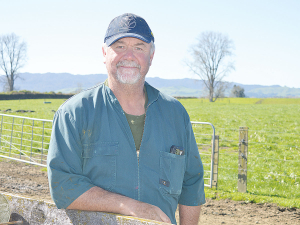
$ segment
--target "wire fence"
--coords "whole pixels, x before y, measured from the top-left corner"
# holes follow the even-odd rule
[[[29,163],[42,166],[46,166],[46,162],[47,156],[50,140],[52,124],[52,120],[47,120],[32,118],[9,115],[4,114],[0,114],[0,156],[6,158]]]
[[[289,198],[300,198],[300,142],[300,133],[294,132],[292,127],[284,131],[268,129],[263,130],[261,129],[253,130],[249,127],[248,134],[248,144],[247,167],[246,171],[247,175],[247,192],[257,195],[262,195]],[[239,163],[239,144],[241,140],[239,140],[239,129],[233,128],[217,128],[220,136],[220,149],[218,182],[218,187],[223,190],[232,192],[237,190],[238,185]]]
[[[300,198],[300,134],[292,130],[252,130],[249,127],[248,138],[247,173],[248,184],[247,191],[256,194],[274,195],[280,197],[285,197],[289,194]],[[192,122],[196,140],[203,164],[204,170],[205,186],[212,187],[213,172],[218,172],[218,189],[227,190],[231,192],[237,190],[239,167],[239,128],[216,128],[215,134],[213,125],[209,123]],[[52,125],[52,121],[39,119],[0,114],[0,157],[8,158],[33,164],[42,166],[46,166],[46,161],[50,140]],[[214,171],[213,163],[214,143],[213,139],[216,134],[220,138],[218,151],[219,153],[218,171]]]

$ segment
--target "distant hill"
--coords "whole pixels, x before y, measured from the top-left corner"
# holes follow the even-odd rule
[[[268,97],[300,97],[300,88],[294,88],[284,87],[277,85],[268,86],[256,85],[251,85],[235,84],[244,88],[245,89],[245,93],[247,97],[267,98]]]
[[[79,88],[85,89],[93,86],[100,82],[104,81],[107,77],[107,74],[78,75],[74,75],[67,73],[47,73],[43,74],[35,73],[34,74],[30,73],[23,73],[19,76],[23,79],[17,79],[15,83],[15,88],[18,90],[26,90],[42,92],[49,92],[53,91],[56,92],[69,93],[74,91]]]
[[[21,75],[22,79],[17,79],[15,83],[16,90],[27,90],[41,92],[49,92],[53,91],[56,92],[69,93],[74,92],[79,89],[86,89],[106,80],[107,79],[107,74],[74,75],[67,73],[47,73],[43,74],[35,73],[23,73]],[[163,92],[172,96],[206,97],[206,92],[202,81],[187,78],[181,79],[164,79],[156,77],[146,77],[147,82]],[[258,98],[273,97],[300,97],[300,88],[290,88],[277,85],[270,86],[256,85],[247,85],[236,83],[230,83],[224,96],[229,96],[233,85],[238,85],[245,89],[246,97],[254,97]]]

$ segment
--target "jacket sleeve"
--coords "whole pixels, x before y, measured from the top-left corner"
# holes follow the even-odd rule
[[[203,176],[204,172],[202,163],[194,135],[192,128],[191,122],[189,121],[186,127],[187,142],[186,145],[187,146],[186,150],[186,154],[187,160],[182,189],[181,195],[179,200],[179,204],[191,206],[196,206],[201,205],[205,203],[204,182]]]
[[[79,127],[69,113],[65,113],[61,109],[56,112],[54,117],[51,137],[47,161],[47,167],[50,191],[53,200],[58,208],[66,208],[77,198],[82,194],[94,186],[89,178],[83,175],[82,166],[83,161],[82,156],[83,150],[80,139]]]

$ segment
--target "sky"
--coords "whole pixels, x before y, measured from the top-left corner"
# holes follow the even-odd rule
[[[233,60],[235,64],[235,71],[231,72],[224,80],[244,84],[277,85],[300,88],[300,0],[294,0],[199,0],[142,0],[138,1],[134,0],[27,0],[0,0],[0,35],[14,33],[27,43],[27,63],[20,72],[39,73],[67,73],[84,75],[91,74],[107,74],[101,50],[106,30],[111,20],[115,17],[128,12],[141,16],[146,20],[154,34],[156,50],[153,63],[147,76],[168,79],[199,78],[191,72],[183,61],[190,59],[190,48],[197,43],[197,38],[203,32],[209,31],[218,32],[228,36],[233,42],[235,46]]]

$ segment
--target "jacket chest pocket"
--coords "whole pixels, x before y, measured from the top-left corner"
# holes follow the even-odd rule
[[[83,173],[91,179],[92,183],[106,190],[113,190],[116,184],[116,176],[118,149],[118,142],[100,142],[91,144],[84,145],[84,150],[82,155],[83,159]]]
[[[185,169],[185,155],[179,155],[173,154],[166,152],[160,152],[160,173],[159,186],[161,190],[165,193],[177,196],[181,194],[182,187]]]

